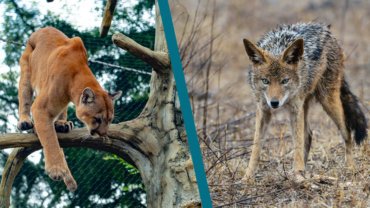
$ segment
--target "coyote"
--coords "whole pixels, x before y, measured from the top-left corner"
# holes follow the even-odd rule
[[[243,38],[245,49],[253,65],[248,74],[249,83],[253,91],[257,104],[254,143],[251,156],[244,180],[252,178],[258,163],[261,146],[261,140],[266,130],[272,113],[281,108],[288,109],[291,121],[292,135],[295,144],[294,151],[294,173],[297,178],[304,179],[305,166],[311,145],[312,135],[307,119],[310,101],[316,99],[338,127],[345,142],[346,151],[345,155],[346,163],[349,168],[354,168],[352,152],[353,144],[351,137],[352,130],[356,144],[361,144],[367,137],[367,123],[364,113],[361,111],[357,97],[351,92],[344,76],[344,56],[340,46],[329,30],[330,26],[319,23],[313,22],[309,23],[299,23],[291,25],[282,25],[267,33],[255,44]]]

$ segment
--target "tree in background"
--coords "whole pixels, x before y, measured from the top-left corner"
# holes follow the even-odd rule
[[[5,13],[3,14],[4,24],[0,26],[0,38],[10,42],[4,48],[6,55],[4,63],[10,68],[9,72],[0,75],[0,132],[5,133],[14,128],[15,124],[8,123],[9,116],[17,119],[17,109],[18,105],[17,92],[17,85],[18,71],[13,69],[18,65],[18,59],[22,51],[22,47],[32,32],[41,27],[48,26],[53,26],[64,32],[69,37],[78,36],[82,38],[91,60],[89,65],[98,79],[102,80],[105,88],[109,91],[122,90],[125,94],[116,102],[115,107],[116,114],[114,123],[135,118],[141,111],[147,100],[150,75],[143,73],[137,73],[100,64],[93,61],[100,61],[124,67],[131,68],[150,73],[151,69],[148,65],[128,53],[124,53],[112,44],[110,36],[106,38],[99,38],[99,28],[94,28],[81,31],[72,24],[51,13],[44,16],[35,8],[36,3],[22,2],[11,0],[0,0],[0,4],[5,7]],[[12,195],[14,207],[35,207],[54,206],[58,204],[64,204],[68,206],[94,207],[104,205],[111,207],[116,207],[122,204],[138,207],[143,206],[143,189],[140,176],[135,168],[117,157],[104,153],[83,148],[69,148],[65,150],[68,163],[76,179],[80,181],[78,190],[73,194],[66,191],[62,183],[52,182],[44,173],[42,158],[37,162],[26,161],[14,184]],[[153,11],[154,1],[139,0],[130,8],[124,8],[119,4],[116,10],[113,24],[110,31],[115,32],[124,32],[141,44],[151,49],[154,45],[154,27],[149,21],[142,18],[144,12]],[[74,113],[73,107],[69,107],[69,120],[73,121],[76,126],[81,126]],[[102,14],[105,2],[96,1],[96,14]],[[2,167],[7,157],[5,152],[1,152],[0,160]]]

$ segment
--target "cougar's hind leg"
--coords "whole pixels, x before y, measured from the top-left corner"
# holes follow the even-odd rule
[[[18,92],[19,106],[19,121],[17,125],[17,126],[19,130],[28,130],[33,128],[33,124],[31,120],[30,113],[32,103],[33,91],[31,84],[31,69],[29,64],[29,60],[30,56],[31,55],[33,50],[31,46],[32,45],[26,44],[26,48],[21,57],[19,63],[20,61],[20,66],[21,70],[20,77]]]

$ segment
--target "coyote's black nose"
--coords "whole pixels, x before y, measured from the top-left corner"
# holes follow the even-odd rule
[[[270,103],[272,108],[278,108],[279,104],[279,101],[277,100],[272,100]]]

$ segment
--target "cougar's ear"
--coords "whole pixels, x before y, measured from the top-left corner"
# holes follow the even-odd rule
[[[95,99],[95,94],[91,88],[88,87],[84,89],[81,96],[80,101],[80,102],[84,104],[93,103]]]
[[[244,46],[247,53],[249,57],[249,59],[254,63],[252,64],[258,65],[262,64],[266,62],[266,60],[261,50],[251,42],[249,40],[245,39],[243,39]]]
[[[303,39],[298,39],[296,40],[283,52],[282,61],[288,64],[297,64],[298,62],[301,58],[303,54],[304,50],[304,43]]]
[[[122,93],[122,91],[118,91],[113,93],[108,93],[111,99],[114,101],[121,97]]]

